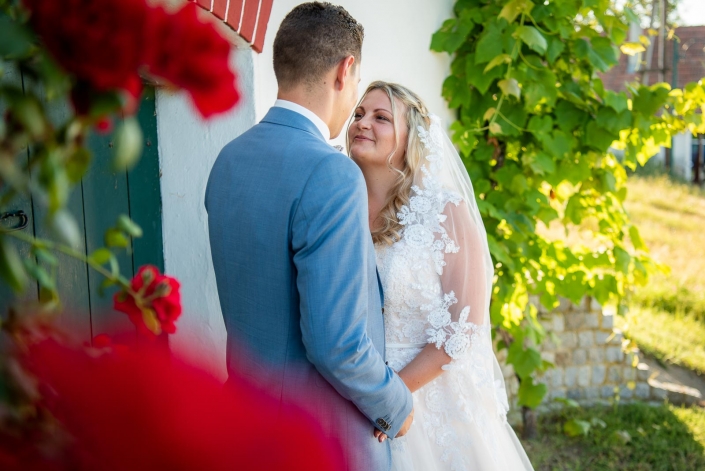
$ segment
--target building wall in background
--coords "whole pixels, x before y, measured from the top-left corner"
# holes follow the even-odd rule
[[[448,55],[431,52],[429,48],[432,34],[452,15],[453,0],[383,0],[345,0],[332,2],[342,5],[365,28],[365,39],[363,45],[360,93],[364,92],[369,83],[376,80],[383,80],[397,82],[415,91],[426,103],[431,111],[441,117],[448,127],[453,117],[441,95],[442,84],[451,69]],[[277,85],[272,66],[272,47],[276,33],[282,20],[291,9],[301,2],[294,0],[276,0],[273,7],[262,54],[257,55],[254,62],[256,81],[256,114],[259,121],[276,100]],[[344,145],[342,135],[333,143]]]
[[[165,272],[180,279],[184,312],[177,325],[177,334],[170,336],[170,346],[175,353],[189,357],[193,362],[225,379],[225,331],[217,293],[208,240],[207,215],[204,205],[205,188],[211,168],[221,148],[235,137],[249,129],[255,122],[253,97],[254,93],[252,53],[248,44],[233,34],[232,38],[236,50],[231,59],[237,69],[242,100],[235,109],[225,115],[204,123],[197,114],[186,96],[159,88],[157,95],[157,120],[160,158]]]

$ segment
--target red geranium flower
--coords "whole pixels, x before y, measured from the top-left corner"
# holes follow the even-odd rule
[[[234,74],[229,67],[230,45],[215,29],[213,25],[199,21],[196,4],[189,3],[172,15],[161,8],[157,8],[150,16],[150,29],[158,40],[158,47],[148,49],[149,55],[146,60],[151,74],[162,78],[174,85],[185,90],[190,94],[197,109],[204,118],[229,110],[239,101],[240,97],[236,87]]]
[[[119,291],[114,296],[114,309],[127,314],[130,319],[138,328],[140,332],[149,336],[159,334],[163,331],[169,333],[174,333],[176,328],[174,323],[181,314],[180,284],[175,278],[160,274],[159,270],[151,265],[146,265],[141,268],[131,281],[131,291]]]
[[[110,1],[76,0],[51,1],[41,0],[24,0],[25,6],[31,11],[30,24],[42,39],[44,45],[61,66],[79,79],[87,82],[98,91],[129,88],[131,82],[139,81],[138,70],[154,41],[147,40],[145,33],[149,9],[144,0],[114,0]]]
[[[253,385],[245,378],[232,375],[227,388],[211,376],[188,365],[176,358],[170,358],[149,347],[135,351],[133,355],[87,355],[82,351],[62,346],[51,339],[29,349],[28,364],[45,392],[42,403],[71,436],[63,455],[54,454],[56,468],[62,470],[140,471],[155,470],[189,471],[272,470],[302,471],[309,470],[341,471],[344,453],[337,439],[321,436],[319,425],[296,405],[283,403]],[[50,469],[41,466],[28,467],[21,450],[0,441],[0,466],[5,465],[11,470]]]

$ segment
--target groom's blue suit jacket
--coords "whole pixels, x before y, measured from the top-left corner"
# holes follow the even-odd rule
[[[282,401],[308,399],[321,423],[323,434],[335,434],[356,458],[350,469],[389,470],[389,442],[378,443],[372,435],[373,425],[394,438],[412,407],[411,395],[397,375],[384,362],[384,329],[381,305],[381,289],[377,275],[374,250],[368,227],[366,185],[359,169],[350,159],[327,144],[317,127],[305,117],[288,109],[273,107],[260,123],[224,147],[211,170],[206,193],[206,201],[211,249],[221,307],[227,331],[227,362],[229,371],[251,376]]]

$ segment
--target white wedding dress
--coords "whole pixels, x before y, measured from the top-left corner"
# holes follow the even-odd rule
[[[430,342],[445,350],[452,358],[442,375],[413,394],[415,413],[413,425],[406,436],[391,441],[393,471],[509,471],[534,469],[506,418],[508,407],[505,386],[492,346],[489,319],[489,307],[493,270],[485,233],[467,173],[436,117],[432,117],[430,130],[418,129],[427,151],[409,202],[397,216],[404,226],[399,239],[391,246],[378,244],[376,248],[378,268],[384,291],[384,313],[386,336],[386,358],[390,367],[399,372]]]

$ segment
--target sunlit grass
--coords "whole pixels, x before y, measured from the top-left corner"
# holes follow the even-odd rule
[[[705,322],[691,315],[679,313],[674,314],[660,310],[633,305],[626,316],[616,320],[616,326],[626,332],[629,338],[635,341],[642,351],[653,356],[662,362],[677,364],[705,375]]]
[[[569,409],[542,416],[539,425],[540,437],[536,440],[522,442],[536,471],[618,470],[623,471],[699,471],[705,469],[705,408],[682,408],[671,405],[653,406],[637,403],[613,407],[596,407],[580,409]],[[593,426],[588,436],[571,438],[564,435],[562,431],[565,421],[574,418],[587,421],[597,418],[604,422],[605,427]]]

